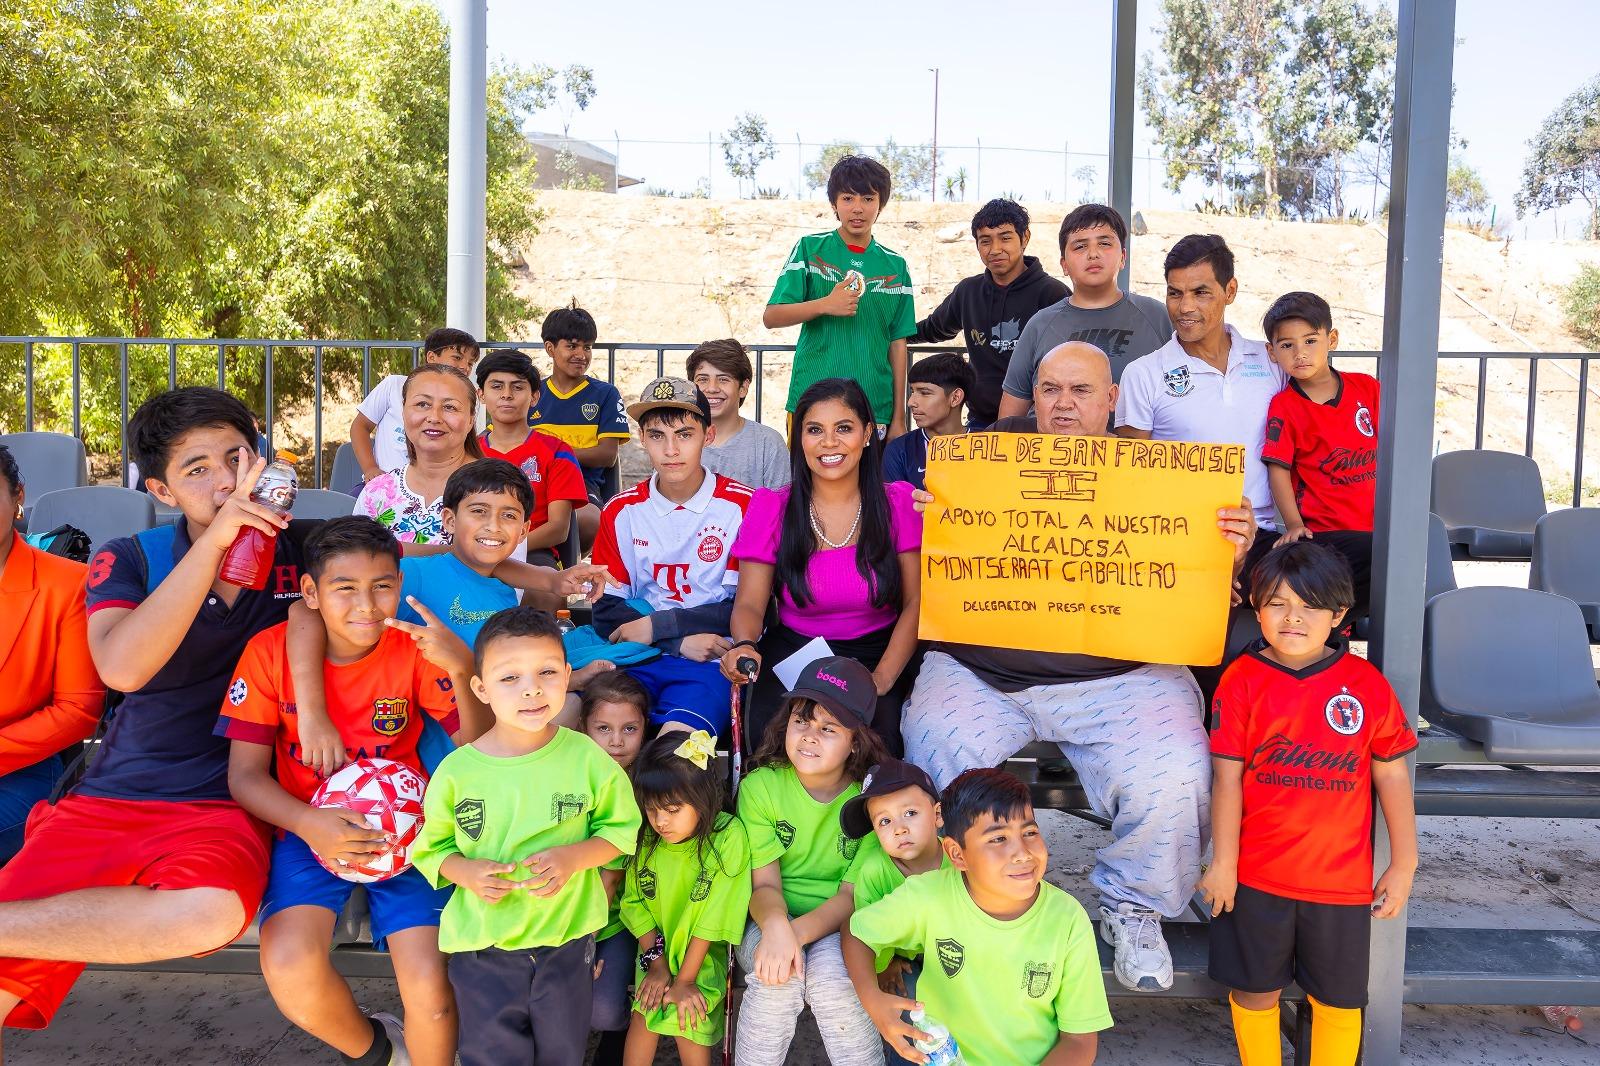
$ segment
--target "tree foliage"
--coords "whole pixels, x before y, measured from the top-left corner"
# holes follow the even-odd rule
[[[1600,266],[1586,264],[1580,270],[1576,278],[1566,287],[1562,299],[1562,306],[1569,329],[1593,350],[1600,350]]]
[[[891,198],[898,200],[916,199],[932,190],[935,155],[931,147],[924,145],[900,147],[891,136],[877,150],[876,155],[891,175]]]
[[[1381,3],[1370,9],[1363,0],[1327,0],[1315,5],[1292,5],[1286,0],[1163,0],[1162,59],[1146,54],[1141,73],[1141,102],[1164,153],[1168,186],[1175,191],[1192,175],[1231,190],[1242,206],[1274,216],[1286,211],[1305,217],[1328,211],[1343,214],[1342,164],[1360,145],[1384,138],[1391,118],[1396,27],[1392,13]]]
[[[776,156],[776,148],[766,120],[758,114],[747,112],[739,116],[734,123],[723,135],[721,145],[728,171],[735,177],[742,195],[744,181],[749,179],[754,190],[756,177],[760,164]]]
[[[1478,215],[1489,207],[1490,198],[1481,174],[1477,169],[1459,158],[1452,158],[1447,174],[1447,209],[1451,212],[1465,216]]]
[[[808,189],[825,188],[832,169],[841,158],[862,153],[862,147],[859,143],[842,140],[836,140],[823,147],[817,158],[803,168],[803,175]]]
[[[1564,99],[1546,118],[1530,145],[1531,152],[1525,163],[1522,184],[1515,201],[1518,216],[1555,209],[1579,198],[1589,207],[1588,237],[1600,240],[1600,77],[1596,77]]]

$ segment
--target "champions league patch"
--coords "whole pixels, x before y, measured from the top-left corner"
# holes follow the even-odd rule
[[[1168,394],[1175,397],[1187,396],[1193,390],[1193,381],[1187,366],[1180,366],[1167,371],[1163,375],[1163,383]]]
[[[1370,438],[1376,434],[1370,410],[1363,404],[1358,403],[1355,415],[1355,425],[1359,432]]]
[[[1325,717],[1330,727],[1339,734],[1348,736],[1359,732],[1364,722],[1364,708],[1360,701],[1345,688],[1341,692],[1331,697],[1325,706]]]
[[[233,681],[228,690],[228,698],[231,705],[236,707],[241,705],[248,696],[248,687],[246,682],[241,676]]]

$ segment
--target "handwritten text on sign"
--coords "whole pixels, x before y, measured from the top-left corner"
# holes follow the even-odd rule
[[[934,499],[924,518],[919,634],[923,639],[1051,652],[1084,653],[1145,662],[1199,665],[1219,663],[1224,645],[1233,551],[1216,526],[1216,509],[1240,503],[1245,458],[1242,446],[1097,437],[973,433],[930,438],[925,482]]]

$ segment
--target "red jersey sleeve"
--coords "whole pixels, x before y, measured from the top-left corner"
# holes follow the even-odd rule
[[[1384,699],[1382,710],[1372,730],[1371,751],[1373,758],[1379,761],[1392,761],[1402,757],[1417,748],[1418,741],[1392,688],[1380,675],[1379,682]]]
[[[460,722],[453,682],[447,673],[429,661],[421,653],[416,653],[415,658],[413,691],[422,710],[441,725],[445,731],[453,737],[460,730]]]
[[[1294,395],[1291,389],[1286,388],[1273,397],[1269,404],[1268,414],[1261,454],[1262,462],[1292,468],[1295,454],[1295,431],[1293,415],[1293,405]]]
[[[621,511],[621,506],[608,505],[603,512],[591,553],[592,564],[605,566],[613,579],[629,589],[632,585],[632,578],[620,551],[616,527]]]
[[[1212,755],[1241,761],[1246,760],[1248,755],[1249,703],[1249,687],[1237,662],[1225,672],[1219,684],[1213,701],[1210,749]]]
[[[558,441],[545,480],[546,501],[567,500],[580,507],[588,502],[587,488],[581,469],[574,455],[564,443]]]
[[[283,626],[259,633],[247,645],[224,697],[215,733],[230,739],[265,745],[273,745],[282,726],[281,701],[283,659],[279,653],[283,645]]]

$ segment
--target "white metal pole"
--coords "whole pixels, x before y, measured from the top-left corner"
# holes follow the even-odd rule
[[[447,324],[470,332],[475,337],[483,340],[486,326],[485,296],[486,274],[486,184],[487,0],[449,0],[451,40],[447,239]]]

